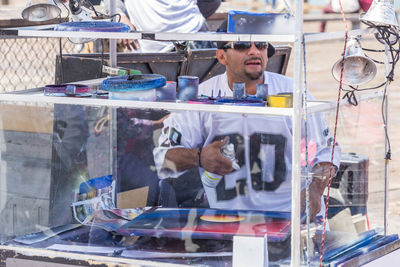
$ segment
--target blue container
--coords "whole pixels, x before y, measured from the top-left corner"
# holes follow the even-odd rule
[[[199,78],[195,76],[179,76],[178,79],[178,93],[177,98],[181,101],[187,101],[191,99],[196,99],[198,95],[198,92]]]
[[[233,85],[233,98],[236,99],[241,99],[245,97],[245,83],[243,82],[234,82]]]
[[[109,99],[131,100],[152,101],[156,101],[156,88],[165,86],[166,82],[166,78],[164,76],[157,74],[138,74],[140,75],[118,76],[109,78],[104,80],[101,84],[101,90],[109,91]]]
[[[228,33],[247,34],[272,34],[276,35],[289,34],[295,34],[295,21],[294,17],[287,13],[256,13],[241,11],[229,11],[228,16],[228,24],[227,31]]]

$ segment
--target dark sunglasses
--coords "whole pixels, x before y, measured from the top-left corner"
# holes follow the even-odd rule
[[[252,42],[249,42],[240,41],[236,42],[232,42],[228,43],[223,46],[223,49],[227,49],[232,48],[236,50],[242,51],[250,49]],[[264,50],[268,48],[268,43],[266,42],[254,42],[254,44],[258,50]]]

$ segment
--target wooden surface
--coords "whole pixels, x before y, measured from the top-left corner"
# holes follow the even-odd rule
[[[22,132],[43,133],[52,133],[53,121],[53,114],[52,109],[48,108],[40,107],[34,107],[18,105],[0,105],[0,112],[1,115],[0,120],[0,130],[6,130]]]

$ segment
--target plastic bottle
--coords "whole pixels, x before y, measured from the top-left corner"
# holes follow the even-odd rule
[[[201,178],[202,181],[205,186],[212,187],[216,187],[223,176],[209,172],[205,170]],[[221,152],[223,155],[232,161],[232,166],[235,170],[239,170],[240,168],[236,161],[234,146],[231,142],[223,147],[222,146]]]

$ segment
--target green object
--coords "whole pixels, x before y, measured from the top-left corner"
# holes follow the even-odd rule
[[[127,75],[138,75],[142,74],[140,70],[131,69],[119,67],[112,67],[104,65],[103,66],[103,72],[110,75],[122,76]]]

